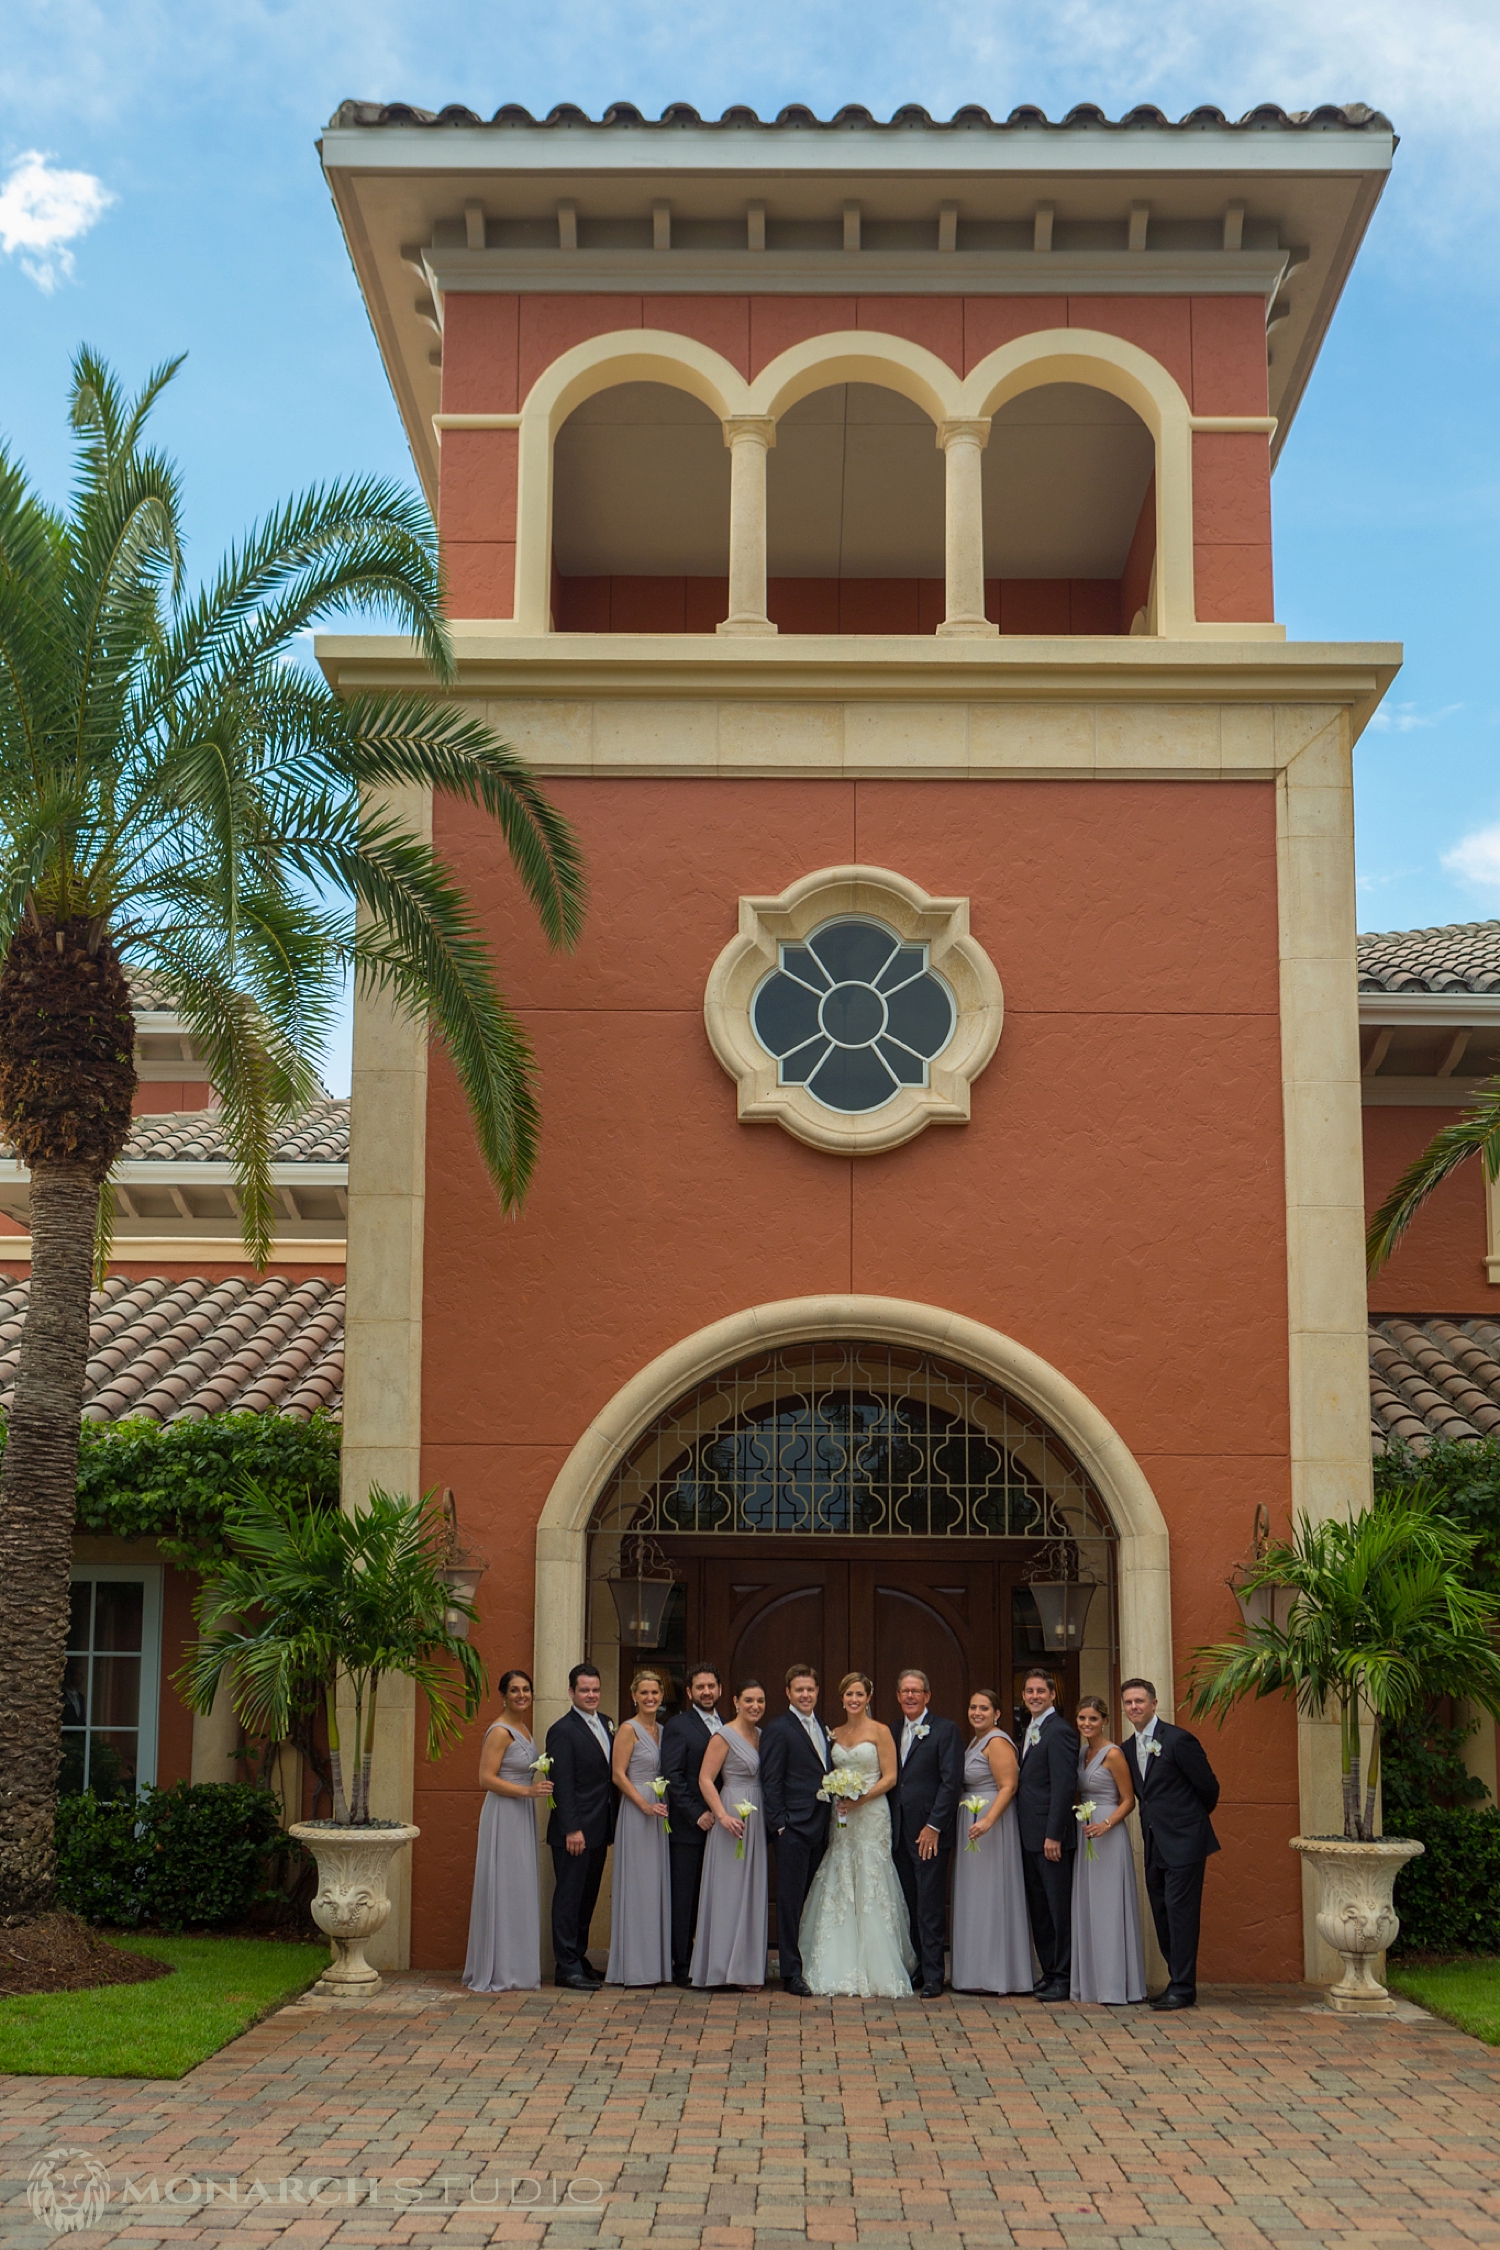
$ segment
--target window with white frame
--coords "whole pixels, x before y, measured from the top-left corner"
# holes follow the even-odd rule
[[[75,1564],[64,1682],[62,1794],[90,1792],[103,1799],[127,1795],[156,1781],[162,1575],[160,1565]]]

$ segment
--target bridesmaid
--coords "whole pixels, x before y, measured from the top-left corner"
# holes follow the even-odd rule
[[[1018,1758],[1010,1736],[999,1726],[999,1699],[992,1689],[979,1689],[971,1695],[967,1713],[972,1736],[964,1760],[964,1796],[980,1798],[983,1810],[974,1815],[961,1802],[954,1870],[950,1980],[955,1991],[1003,1993],[1032,1992],[1034,1978],[1021,1853],[1014,1801],[1019,1779]]]
[[[760,1723],[765,1711],[765,1693],[759,1681],[745,1680],[734,1696],[735,1716],[707,1746],[698,1788],[715,1821],[706,1846],[691,1978],[694,1987],[761,1988],[766,1976],[768,1923],[767,1852],[759,1775]],[[744,1818],[733,1809],[743,1803],[755,1808]],[[743,1841],[744,1857],[736,1858],[736,1847]]]
[[[529,1674],[511,1668],[498,1681],[504,1714],[485,1733],[478,1779],[485,1793],[480,1816],[464,1985],[477,1993],[540,1988],[539,1844],[535,1800],[549,1795],[549,1783],[530,1771],[537,1752],[531,1729],[533,1689]]]
[[[1093,1803],[1095,1817],[1081,1828],[1074,1875],[1071,1999],[1119,2006],[1147,1998],[1134,1862],[1125,1822],[1136,1804],[1132,1780],[1123,1752],[1107,1740],[1108,1707],[1099,1697],[1087,1696],[1079,1704],[1075,1720],[1081,1739],[1078,1804]]]
[[[610,1946],[605,1982],[636,1987],[671,1982],[670,1884],[666,1836],[667,1806],[651,1789],[660,1769],[660,1732],[658,1717],[664,1694],[662,1674],[642,1668],[630,1685],[636,1713],[616,1730],[612,1759],[613,1781],[622,1798],[614,1840]]]

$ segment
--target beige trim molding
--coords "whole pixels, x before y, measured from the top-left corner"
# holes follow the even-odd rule
[[[187,1236],[128,1236],[116,1234],[112,1246],[110,1265],[170,1262],[189,1265],[197,1261],[247,1263],[242,1237]],[[273,1238],[268,1263],[279,1265],[312,1264],[345,1264],[347,1246],[344,1238],[297,1238]],[[0,1261],[30,1263],[30,1234],[0,1236]]]
[[[1066,1375],[1010,1337],[941,1307],[893,1298],[853,1295],[784,1300],[743,1310],[686,1337],[640,1370],[596,1415],[571,1451],[548,1495],[537,1527],[534,1650],[539,1720],[544,1727],[567,1706],[567,1672],[585,1647],[586,1539],[588,1521],[610,1475],[648,1428],[688,1390],[749,1353],[822,1338],[857,1337],[939,1353],[1001,1384],[1043,1417],[1073,1451],[1107,1506],[1118,1537],[1121,1666],[1157,1680],[1169,1706],[1174,1702],[1169,1537],[1160,1506],[1141,1467],[1104,1415]]]
[[[934,898],[906,877],[877,867],[839,866],[805,875],[776,897],[739,899],[739,932],[720,953],[709,975],[704,1002],[705,1027],[713,1052],[736,1087],[740,1123],[774,1122],[808,1146],[845,1156],[881,1152],[909,1141],[931,1123],[967,1123],[970,1112],[970,1086],[996,1051],[1003,1023],[1003,994],[999,977],[983,948],[970,936],[967,898]],[[780,1084],[778,1064],[761,1045],[750,1023],[750,1006],[759,983],[779,964],[781,944],[800,942],[826,921],[842,916],[864,916],[889,926],[906,942],[927,945],[929,966],[947,983],[955,1001],[956,1022],[948,1045],[930,1066],[928,1085],[905,1087],[877,1111],[857,1116],[838,1115],[817,1101],[804,1086]]]
[[[511,430],[520,428],[522,420],[520,413],[434,413],[430,419],[440,445],[443,430]]]

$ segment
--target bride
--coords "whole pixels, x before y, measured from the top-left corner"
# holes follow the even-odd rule
[[[857,1770],[866,1786],[857,1800],[836,1800],[829,1845],[812,1885],[802,1919],[800,1945],[808,1987],[815,1994],[894,1997],[910,1995],[916,1959],[910,1940],[907,1910],[891,1851],[891,1821],[886,1799],[898,1779],[896,1748],[890,1730],[868,1716],[873,1684],[866,1675],[851,1672],[839,1684],[846,1722],[833,1731],[833,1767]]]

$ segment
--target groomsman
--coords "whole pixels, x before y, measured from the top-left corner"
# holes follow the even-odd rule
[[[698,1788],[705,1749],[723,1727],[716,1708],[722,1688],[714,1668],[700,1664],[687,1676],[688,1707],[667,1722],[662,1731],[661,1767],[668,1784],[672,1975],[675,1986],[691,1987],[690,1972],[706,1843],[715,1821]]]
[[[617,1800],[611,1776],[612,1722],[600,1712],[601,1674],[590,1664],[577,1664],[569,1672],[570,1708],[548,1731],[545,1748],[553,1763],[549,1779],[555,1804],[546,1829],[555,1875],[551,1919],[557,1986],[592,1994],[605,1980],[587,1958],[590,1925],[615,1824]]]
[[[1078,1829],[1074,1809],[1078,1791],[1080,1739],[1074,1728],[1056,1707],[1056,1681],[1048,1671],[1034,1668],[1025,1678],[1021,1695],[1031,1718],[1023,1740],[1016,1802],[1028,1917],[1041,1972],[1033,1988],[1035,1997],[1048,2003],[1070,1998],[1072,1957],[1072,1888]]]
[[[909,1668],[897,1676],[897,1696],[904,1722],[898,1742],[898,1781],[891,1795],[892,1853],[906,1902],[913,1946],[919,1962],[917,1985],[922,1998],[939,1998],[943,1991],[949,1869],[954,1842],[964,1756],[962,1739],[955,1723],[930,1713],[930,1682],[925,1672]]]
[[[816,1715],[820,1676],[810,1665],[795,1664],[785,1674],[788,1708],[761,1729],[760,1775],[764,1813],[769,1836],[775,1839],[778,1948],[782,1988],[800,1996],[810,1996],[799,1949],[801,1919],[807,1894],[826,1849],[830,1807],[817,1796],[830,1765],[829,1741]]]
[[[1207,1857],[1221,1849],[1209,1818],[1218,1803],[1221,1788],[1195,1735],[1158,1718],[1156,1689],[1150,1681],[1137,1677],[1122,1684],[1121,1704],[1136,1733],[1124,1752],[1134,1766],[1138,1809],[1143,1834],[1145,1882],[1160,1947],[1168,1966],[1169,1984],[1150,2004],[1160,2013],[1195,2006],[1201,1900]]]

